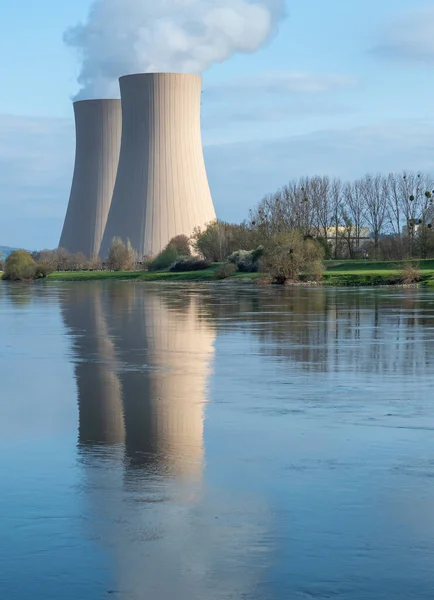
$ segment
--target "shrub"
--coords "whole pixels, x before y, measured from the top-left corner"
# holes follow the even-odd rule
[[[304,239],[302,235],[296,231],[279,234],[270,239],[265,250],[265,254],[262,263],[262,267],[264,271],[270,274],[274,282],[280,284],[284,284],[288,279],[295,280],[299,280],[300,276],[303,272],[308,273],[313,270],[317,270],[320,264],[322,264],[324,256],[324,251],[322,247],[314,241],[310,239]]]
[[[37,266],[35,261],[32,257],[30,253],[24,250],[16,250],[9,255],[5,262],[4,268],[3,279],[11,281],[24,281],[34,279],[36,275],[36,270]]]
[[[170,246],[175,248],[179,256],[191,256],[191,251],[190,242],[189,238],[185,235],[178,235],[171,239],[169,243],[166,247],[166,250]]]
[[[322,281],[324,277],[324,265],[322,260],[315,261],[304,270],[304,276],[303,278],[305,281],[318,282]]]
[[[120,237],[114,237],[111,244],[107,261],[107,267],[113,271],[132,271],[134,268],[137,261],[137,255],[132,246],[129,239],[124,243]]]
[[[158,255],[149,263],[148,268],[151,271],[157,271],[167,269],[175,262],[179,255],[175,247],[169,245]]]
[[[38,278],[45,278],[52,273],[56,271],[56,269],[54,265],[49,261],[38,261],[36,264],[36,270],[35,277]]]
[[[239,249],[251,249],[258,245],[258,238],[257,233],[246,224],[242,224],[238,225],[216,220],[210,223],[203,229],[197,228],[193,234],[193,241],[195,249],[208,260],[212,262],[221,262],[226,260],[228,256]]]
[[[227,263],[218,267],[215,272],[214,277],[215,279],[219,280],[223,280],[232,277],[238,270],[237,266],[233,263]]]
[[[228,261],[236,265],[239,271],[247,273],[258,272],[259,268],[259,262],[262,257],[264,253],[264,248],[261,246],[255,250],[251,251],[239,250],[233,253],[229,256]]]
[[[421,277],[420,267],[418,263],[409,262],[405,263],[400,271],[400,279],[403,284],[411,284],[420,281]]]
[[[179,256],[171,266],[170,269],[171,272],[181,272],[196,271],[205,270],[211,267],[211,263],[200,257],[194,256],[186,257],[188,256]]]
[[[66,270],[71,271],[76,271],[87,270],[89,267],[89,262],[86,257],[82,252],[77,252],[68,256],[66,263]]]

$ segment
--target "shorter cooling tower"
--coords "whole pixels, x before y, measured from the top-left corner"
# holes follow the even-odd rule
[[[129,238],[139,257],[157,255],[174,236],[182,234],[190,236],[196,227],[202,227],[216,218],[206,173],[201,140],[200,113],[202,80],[200,76],[180,74],[140,74],[125,76],[120,79],[122,106],[123,130],[118,172],[111,206],[101,248],[101,257],[107,257],[112,239],[117,236],[125,240]]]
[[[74,175],[69,203],[59,246],[72,253],[83,252],[87,258],[94,258],[98,256],[110,206],[118,167],[122,128],[121,104],[119,100],[87,100],[74,103],[76,130],[76,153]]]

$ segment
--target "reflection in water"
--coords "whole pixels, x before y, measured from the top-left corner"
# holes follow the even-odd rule
[[[249,290],[240,295],[238,289],[229,289],[220,299],[211,293],[203,293],[204,310],[211,321],[222,320],[226,330],[230,326],[242,329],[257,336],[262,342],[261,350],[264,355],[289,359],[304,370],[331,373],[348,370],[352,373],[430,374],[434,366],[434,340],[425,334],[434,326],[434,307],[429,296],[425,298],[408,289],[394,293],[389,290],[353,290],[324,288],[298,289],[265,291]]]
[[[80,441],[86,485],[86,496],[96,517],[96,536],[115,554],[116,588],[123,599],[137,600],[147,594],[159,599],[172,598],[188,599],[198,597],[205,584],[201,566],[206,549],[201,542],[203,533],[194,521],[201,495],[201,482],[204,464],[203,425],[208,382],[214,354],[214,329],[200,317],[196,298],[168,300],[162,293],[144,292],[142,287],[127,285],[122,287],[101,287],[98,294],[90,293],[85,286],[73,289],[63,298],[62,307],[65,321],[73,337],[80,420]],[[122,444],[124,457],[120,456],[118,444]],[[212,535],[212,527],[204,530]]]
[[[132,465],[154,465],[158,472],[176,475],[201,473],[203,458],[203,425],[207,383],[213,357],[214,332],[211,326],[199,318],[197,302],[194,297],[172,305],[158,292],[144,294],[139,287],[127,285],[119,288],[101,287],[90,294],[87,286],[73,288],[62,298],[62,308],[65,322],[72,334],[78,395],[81,444],[114,444],[125,443],[126,455]]]
[[[434,295],[427,290],[264,289],[257,287],[94,284],[0,287],[0,338],[2,453],[0,585],[5,597],[26,600],[35,597],[92,600],[109,596],[123,600],[200,600],[312,598],[426,600],[432,599],[434,536],[430,508],[434,494],[434,412],[431,405],[434,382]],[[75,425],[77,403],[79,408],[78,446]]]
[[[103,288],[97,288],[91,295],[87,288],[78,286],[63,298],[62,306],[65,322],[73,335],[73,349],[75,356],[75,372],[78,394],[79,416],[79,444],[122,444],[125,439],[125,433],[121,385],[116,369],[116,350],[113,342],[109,335],[107,319],[104,313]]]

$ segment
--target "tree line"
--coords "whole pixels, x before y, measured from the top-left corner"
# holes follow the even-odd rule
[[[333,258],[354,258],[360,255],[361,250],[367,248],[375,258],[394,259],[398,260],[412,257],[425,258],[434,254],[434,241],[432,229],[434,218],[434,181],[429,175],[411,172],[368,175],[354,181],[348,182],[325,176],[306,177],[291,181],[279,190],[264,197],[251,212],[248,220],[249,226],[260,231],[266,237],[293,230],[331,244]],[[372,242],[367,244],[366,235],[367,231]]]
[[[316,280],[321,279],[323,258],[338,259],[364,257],[388,260],[397,260],[434,257],[434,180],[429,176],[421,173],[404,172],[376,175],[369,174],[350,182],[324,176],[304,177],[290,182],[275,192],[267,195],[250,211],[247,219],[240,224],[216,221],[195,230],[189,239],[184,234],[172,239],[157,257],[139,257],[129,240],[113,238],[107,259],[103,263],[99,258],[90,260],[81,253],[72,254],[61,248],[31,253],[14,253],[6,262],[4,278],[19,279],[22,271],[25,279],[44,277],[55,271],[107,270],[116,271],[147,270],[195,270],[206,269],[213,263],[223,263],[222,278],[237,270],[243,272],[260,270],[271,274],[275,281],[282,282],[288,279],[297,279],[303,272]]]

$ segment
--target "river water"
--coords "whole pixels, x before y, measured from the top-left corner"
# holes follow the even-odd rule
[[[420,290],[338,289],[160,285],[112,282],[25,286],[0,284],[0,598],[7,600],[143,600],[426,599],[434,595],[434,294]]]

